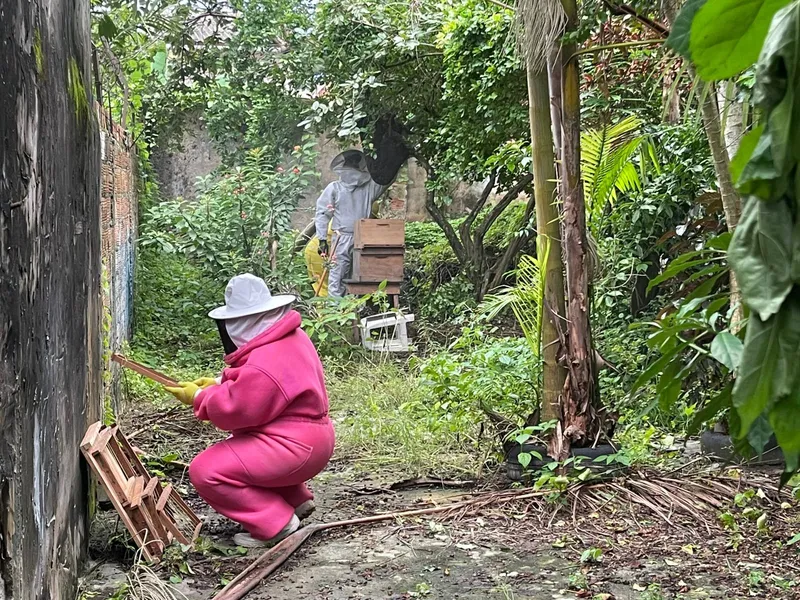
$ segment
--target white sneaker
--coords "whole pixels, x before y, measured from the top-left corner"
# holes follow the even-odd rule
[[[300,521],[296,514],[294,514],[287,525],[275,536],[268,540],[260,540],[253,537],[249,533],[245,532],[234,535],[233,541],[236,546],[248,548],[267,548],[275,545],[299,529],[300,525]]]
[[[313,500],[309,500],[299,505],[295,510],[295,514],[298,518],[301,521],[309,517],[316,509],[315,504]]]

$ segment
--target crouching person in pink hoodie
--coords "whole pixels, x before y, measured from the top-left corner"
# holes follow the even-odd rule
[[[323,470],[331,458],[334,447],[334,430],[328,415],[328,401],[320,359],[311,341],[301,329],[301,316],[291,309],[294,296],[272,296],[264,280],[249,274],[233,277],[226,288],[224,305],[208,314],[217,321],[225,352],[226,368],[219,379],[204,378],[169,389],[182,402],[193,405],[195,416],[231,433],[230,437],[199,454],[190,465],[189,476],[198,493],[218,512],[241,524],[247,532],[235,535],[234,544],[247,547],[271,546],[297,530],[301,520],[314,511],[313,496],[305,483]]]

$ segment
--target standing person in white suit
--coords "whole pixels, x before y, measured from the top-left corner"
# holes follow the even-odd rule
[[[331,163],[331,168],[340,178],[327,186],[317,201],[315,217],[316,234],[319,240],[319,255],[327,256],[330,251],[327,241],[328,227],[332,220],[333,234],[330,247],[334,249],[328,282],[328,295],[332,297],[343,297],[346,292],[345,280],[349,277],[352,263],[353,238],[356,221],[370,217],[373,203],[389,188],[409,154],[395,121],[392,116],[386,116],[376,124],[375,139],[377,158],[373,160],[367,157],[360,150],[350,149],[337,156]]]
[[[331,258],[332,265],[329,272],[328,293],[330,297],[343,297],[346,291],[344,281],[349,275],[351,267],[355,223],[359,220],[369,218],[373,203],[388,189],[389,185],[380,185],[373,180],[368,170],[364,154],[358,150],[346,150],[332,161],[331,168],[340,178],[327,186],[317,201],[315,221],[316,233],[319,240],[319,254],[328,256],[329,250],[327,240],[328,223],[332,221],[333,234],[331,244],[335,254]]]

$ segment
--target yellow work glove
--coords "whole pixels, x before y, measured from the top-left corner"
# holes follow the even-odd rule
[[[199,386],[192,382],[179,382],[177,387],[165,387],[165,389],[176,397],[181,402],[186,405],[192,405],[195,396],[200,389]]]
[[[217,383],[216,379],[208,377],[203,377],[195,380],[192,382],[200,388],[204,389],[211,386],[216,385]]]

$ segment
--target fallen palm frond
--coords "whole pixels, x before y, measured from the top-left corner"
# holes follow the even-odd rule
[[[780,504],[781,499],[789,498],[788,492],[780,489],[767,479],[753,475],[751,479],[722,475],[714,475],[704,470],[680,478],[660,475],[656,473],[641,472],[628,477],[574,485],[566,491],[572,501],[572,513],[574,521],[579,511],[584,510],[596,511],[611,504],[634,504],[645,508],[673,527],[684,527],[675,517],[680,514],[710,530],[719,512],[732,502],[741,491],[748,488],[758,488],[762,493],[761,501],[767,504]]]

